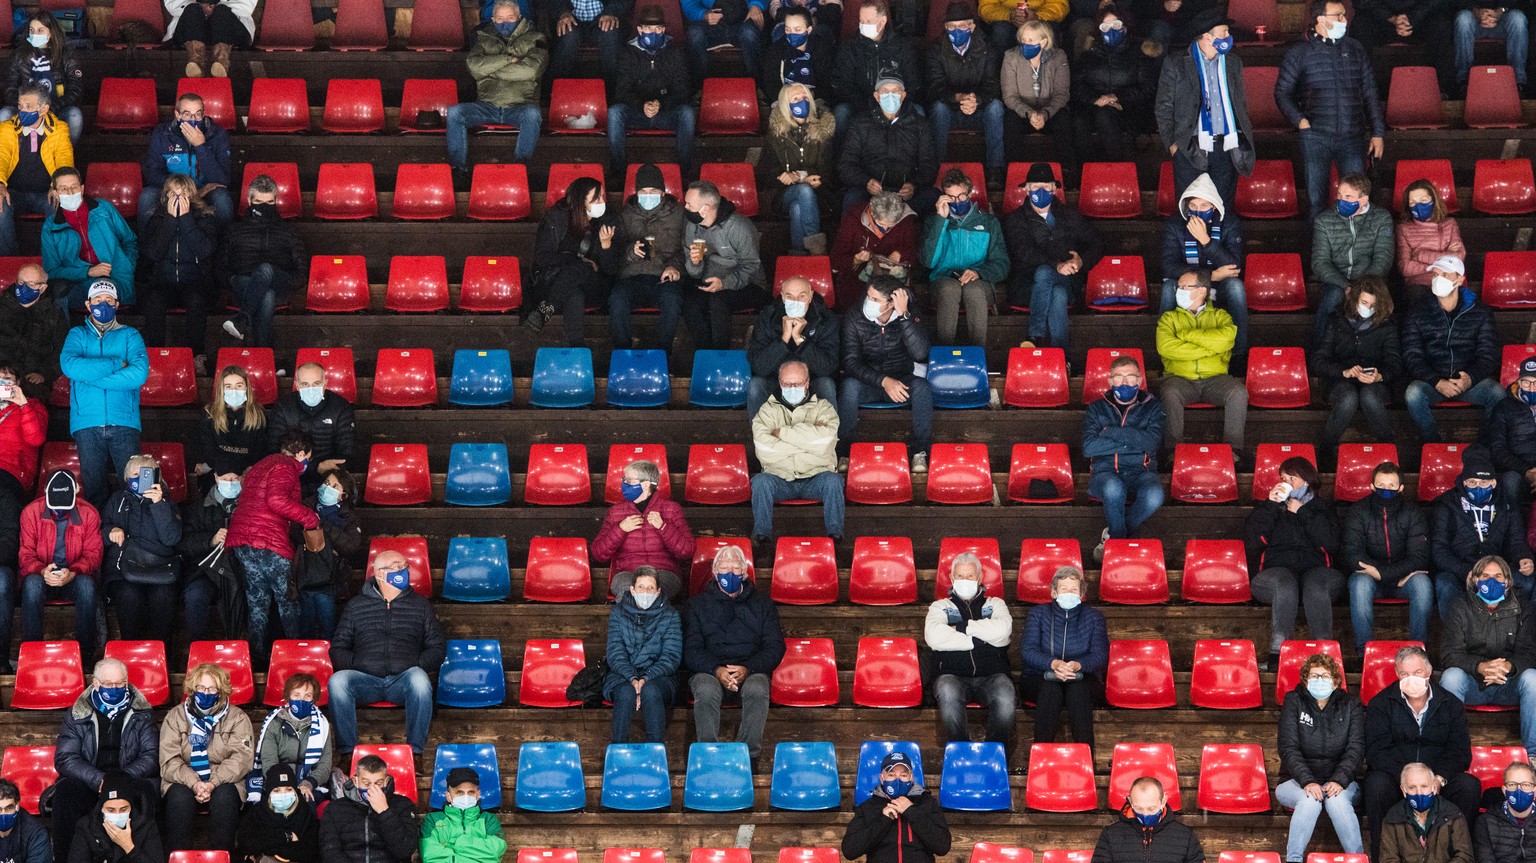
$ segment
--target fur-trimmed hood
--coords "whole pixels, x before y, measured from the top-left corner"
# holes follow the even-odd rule
[[[825,144],[833,139],[835,132],[835,118],[832,111],[827,109],[825,103],[814,103],[813,112],[804,127],[808,144]],[[776,102],[769,114],[769,134],[775,137],[789,137],[797,125],[788,112],[788,104],[781,101]]]

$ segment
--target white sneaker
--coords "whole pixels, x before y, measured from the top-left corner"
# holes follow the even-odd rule
[[[236,340],[243,341],[245,337],[238,327],[234,319],[228,319],[223,322],[222,330]]]
[[[1093,556],[1096,562],[1102,563],[1105,551],[1105,545],[1109,536],[1109,530],[1107,527],[1102,530],[1100,543],[1094,548]]]
[[[927,453],[920,452],[913,455],[911,461],[911,473],[926,473],[928,469],[928,457]]]

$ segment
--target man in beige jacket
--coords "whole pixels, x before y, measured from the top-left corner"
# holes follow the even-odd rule
[[[777,389],[752,419],[752,435],[762,472],[752,478],[753,544],[762,545],[772,537],[773,506],[779,501],[791,499],[816,499],[823,503],[825,532],[835,540],[842,540],[844,519],[844,479],[836,472],[837,406],[809,392],[810,372],[805,362],[790,360],[779,367]]]

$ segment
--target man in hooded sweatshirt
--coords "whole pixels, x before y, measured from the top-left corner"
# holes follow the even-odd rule
[[[1092,863],[1140,863],[1150,860],[1184,863],[1203,863],[1205,856],[1199,840],[1193,831],[1179,819],[1179,814],[1168,807],[1166,795],[1160,782],[1155,777],[1143,776],[1133,782],[1127,799],[1116,821],[1103,829],[1093,852]]]
[[[121,775],[109,775],[102,783],[96,809],[80,818],[73,828],[73,837],[68,858],[56,858],[67,863],[165,863],[166,859],[153,811],[143,801],[131,780]],[[61,825],[55,828],[55,833],[70,832]]]
[[[850,861],[864,856],[868,863],[930,863],[949,852],[952,838],[942,811],[935,796],[923,786],[915,782],[911,759],[903,752],[891,752],[882,760],[879,783],[870,795],[856,807],[855,813],[847,827],[841,845],[842,856]]]
[[[440,811],[431,813],[425,818],[420,845],[422,863],[500,863],[507,848],[500,821],[496,814],[481,809],[481,780],[475,769],[457,766],[448,772],[446,779],[447,805]]]
[[[319,842],[319,821],[312,804],[299,793],[299,779],[291,766],[276,765],[266,771],[263,780],[263,791],[259,803],[249,808],[241,819],[237,842],[237,859],[265,860],[274,858],[292,863],[320,863]]]
[[[1231,365],[1239,370],[1245,367],[1248,348],[1247,333],[1247,300],[1242,276],[1244,264],[1242,219],[1229,206],[1208,174],[1200,173],[1181,193],[1176,212],[1164,220],[1162,257],[1164,278],[1159,312],[1167,312],[1175,308],[1177,275],[1189,266],[1211,270],[1212,294],[1218,305],[1230,315],[1238,328]]]
[[[951,566],[949,595],[930,604],[925,620],[924,637],[938,664],[933,690],[946,742],[970,742],[966,709],[967,702],[979,701],[986,710],[986,740],[1011,748],[1015,721],[1016,693],[1007,650],[1012,637],[1012,617],[1002,598],[986,596],[981,563],[976,555],[968,552],[956,556]]]
[[[1463,451],[1463,467],[1456,483],[1436,500],[1430,513],[1429,537],[1437,607],[1443,621],[1448,618],[1451,607],[1465,589],[1467,575],[1481,557],[1492,555],[1508,561],[1512,570],[1513,590],[1530,597],[1536,565],[1536,556],[1527,541],[1525,527],[1520,514],[1498,491],[1498,479],[1488,451],[1474,444]]]

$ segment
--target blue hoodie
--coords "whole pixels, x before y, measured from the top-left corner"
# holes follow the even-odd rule
[[[70,380],[70,429],[72,435],[83,429],[110,426],[121,426],[140,429],[139,390],[146,381],[149,365],[145,344],[138,330],[116,322],[103,332],[88,319],[85,323],[71,329],[67,335],[60,359],[61,370]]]

